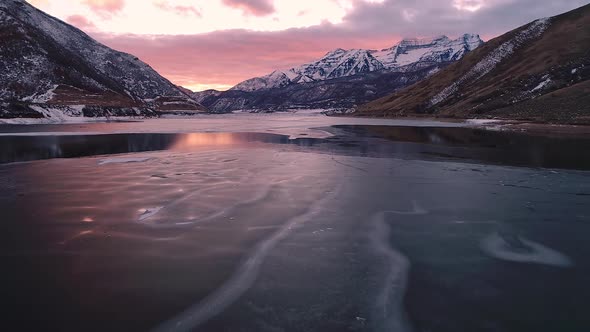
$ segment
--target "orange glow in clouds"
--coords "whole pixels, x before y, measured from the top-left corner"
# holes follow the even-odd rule
[[[299,0],[295,1],[249,0],[209,0],[205,1],[183,0],[28,0],[31,4],[63,20],[72,15],[82,15],[90,21],[102,32],[122,34],[161,35],[195,34],[232,29],[244,29],[258,31],[279,31],[287,29],[314,26],[323,22],[340,23],[344,17],[354,7],[352,0]],[[384,1],[382,0],[354,0],[372,3]]]

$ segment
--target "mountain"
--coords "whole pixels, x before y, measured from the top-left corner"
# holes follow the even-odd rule
[[[207,101],[211,98],[216,98],[223,92],[212,89],[208,89],[210,90],[205,90],[200,92],[194,93],[196,92],[190,92],[193,97],[193,99],[202,104],[207,103]]]
[[[294,83],[305,83],[359,74],[383,69],[384,65],[374,57],[372,56],[370,51],[357,49],[351,50],[337,49],[328,53],[318,61],[284,71],[275,71],[270,74],[263,77],[253,78],[238,84],[231,90],[249,91],[272,88],[279,88]]]
[[[491,40],[459,61],[425,80],[405,89],[359,107],[357,114],[368,116],[395,116],[416,114],[452,117],[496,117],[558,122],[569,122],[590,123],[590,4],[556,17],[539,19]]]
[[[383,64],[387,68],[393,69],[415,64],[422,64],[446,62],[459,60],[467,53],[479,47],[483,42],[478,35],[472,34],[466,34],[452,41],[445,35],[430,39],[405,39],[393,47],[379,51],[374,51],[370,53]]]
[[[351,50],[337,49],[328,53],[319,60],[283,71],[275,71],[268,75],[247,80],[236,85],[230,90],[253,91],[272,88],[280,88],[292,84],[299,84],[344,77],[382,70],[401,70],[407,66],[419,64],[428,65],[458,60],[466,53],[480,46],[483,42],[477,35],[467,34],[453,41],[444,35],[433,39],[405,39],[393,47],[379,51],[356,49]]]
[[[329,52],[319,60],[286,70],[277,70],[267,75],[246,80],[238,84],[226,92],[215,92],[207,91],[195,93],[195,98],[214,111],[223,112],[244,108],[253,109],[277,109],[295,107],[309,108],[338,107],[352,107],[418,81],[461,58],[467,53],[479,47],[483,42],[478,35],[466,34],[459,38],[452,40],[445,36],[427,39],[405,39],[390,48],[379,50],[354,49],[350,50],[338,49]]]
[[[157,111],[176,109],[195,111],[201,111],[205,109],[188,95],[135,56],[113,50],[99,43],[80,30],[46,14],[21,0],[1,0],[0,5],[0,76],[0,117],[43,116],[50,109],[58,109],[73,116],[80,115],[93,116],[106,114],[111,115],[155,115]]]

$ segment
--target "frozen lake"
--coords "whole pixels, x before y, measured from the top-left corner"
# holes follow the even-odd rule
[[[25,330],[112,331],[590,331],[588,315],[590,256],[590,166],[587,139],[542,137],[471,129],[460,123],[366,119],[330,118],[313,114],[238,114],[230,116],[205,116],[194,119],[163,119],[140,122],[18,126],[0,126],[0,163],[1,254],[5,267],[1,284],[7,322]]]

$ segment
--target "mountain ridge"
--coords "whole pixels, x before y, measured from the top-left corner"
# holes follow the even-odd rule
[[[458,38],[452,39],[444,35],[431,38],[405,38],[392,47],[380,50],[360,49],[347,49],[338,48],[328,52],[318,60],[285,70],[276,70],[267,75],[249,79],[239,83],[229,90],[255,91],[260,89],[281,87],[293,83],[297,84],[356,75],[363,73],[381,70],[403,70],[404,66],[411,65],[421,61],[438,62],[453,61],[461,57],[467,52],[471,51],[484,43],[477,34],[465,34]]]
[[[477,34],[465,34],[453,40],[445,36],[439,36],[432,38],[406,38],[392,47],[380,50],[338,48],[328,52],[320,59],[285,70],[276,70],[265,76],[251,78],[239,83],[227,91],[218,91],[210,90],[194,93],[193,97],[214,112],[227,112],[240,109],[257,110],[278,110],[292,108],[349,108],[385,95],[390,92],[414,83],[436,72],[480,46],[483,42]],[[345,90],[340,92],[338,85]]]

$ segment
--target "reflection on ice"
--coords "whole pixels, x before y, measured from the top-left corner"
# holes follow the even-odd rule
[[[311,144],[314,140],[306,139],[298,139],[290,140],[287,136],[265,133],[199,133],[179,134],[155,133],[153,134],[111,134],[89,135],[33,136],[6,136],[0,135],[0,163],[5,163],[43,159],[60,158],[71,158],[88,156],[137,152],[170,150],[175,151],[199,151],[206,147],[237,146],[249,145],[254,146],[264,143],[303,145]],[[141,158],[126,157],[124,158],[107,158],[100,164],[146,161]]]
[[[170,149],[175,150],[189,150],[189,149],[201,146],[214,146],[233,145],[238,144],[243,142],[236,134],[230,133],[191,133],[184,135],[180,135],[176,141],[173,144]]]

